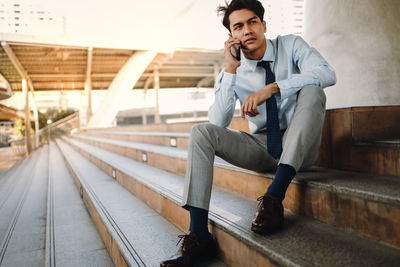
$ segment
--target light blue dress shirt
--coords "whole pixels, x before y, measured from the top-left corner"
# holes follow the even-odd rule
[[[271,69],[275,76],[275,80],[280,89],[280,94],[275,94],[279,113],[280,130],[287,129],[293,115],[297,97],[297,92],[303,87],[307,85],[316,85],[322,88],[336,84],[336,76],[334,70],[324,59],[317,50],[309,46],[300,36],[290,35],[285,36],[279,36],[275,39],[271,40],[267,39],[267,47],[262,60],[271,62]],[[233,118],[236,102],[239,99],[241,105],[247,96],[259,90],[265,86],[265,70],[261,67],[257,67],[258,60],[254,60],[246,59],[242,52],[241,57],[241,64],[235,74],[228,73],[222,70],[215,82],[215,100],[209,109],[208,116],[211,123],[223,127],[227,127]],[[249,122],[249,128],[252,133],[262,132],[266,130],[266,107],[264,103],[257,107],[260,114],[254,117],[245,116]]]

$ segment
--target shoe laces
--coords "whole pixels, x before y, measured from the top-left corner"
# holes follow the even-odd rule
[[[273,210],[274,206],[274,200],[273,202],[271,198],[271,201],[267,201],[265,200],[270,199],[270,197],[266,195],[263,195],[259,197],[258,196],[257,201],[259,201],[257,208],[260,209],[263,204],[265,210]]]
[[[196,237],[190,234],[186,234],[184,235],[178,235],[179,240],[178,241],[176,245],[177,246],[182,240],[181,248],[189,248],[189,249],[194,246],[194,245],[197,241]]]

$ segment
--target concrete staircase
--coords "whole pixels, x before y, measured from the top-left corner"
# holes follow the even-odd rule
[[[112,262],[80,197],[78,192],[74,187],[72,179],[57,148],[52,144],[38,149],[29,156],[7,171],[0,179],[0,266],[60,266],[113,266]]]
[[[400,182],[399,176],[392,176],[324,168],[315,166],[310,171],[299,173],[290,186],[285,201],[285,227],[283,231],[272,235],[262,236],[250,232],[250,223],[254,215],[257,204],[256,198],[265,192],[273,177],[273,173],[257,173],[233,166],[217,157],[214,166],[214,186],[211,200],[209,224],[210,231],[216,236],[221,250],[220,259],[230,266],[266,266],[271,265],[294,266],[366,266],[396,266],[400,264]],[[190,124],[164,126],[147,126],[143,128],[101,129],[86,131],[58,141],[61,150],[71,149],[88,159],[134,195],[139,198],[182,231],[187,231],[189,220],[188,212],[179,207],[182,197]]]
[[[62,153],[55,143],[41,148],[33,153],[27,158],[5,173],[0,179],[0,266],[157,266],[162,259],[174,253],[176,249],[176,237],[184,233],[137,198],[111,177],[63,142],[57,141]],[[219,260],[213,260],[205,263],[205,266],[222,267],[226,265]]]
[[[92,130],[61,138],[47,146],[41,148],[0,176],[0,266],[158,266],[160,261],[177,250],[178,236],[187,231],[189,223],[189,213],[180,207],[182,196],[191,123],[180,124]],[[214,168],[214,186],[211,199],[209,222],[209,229],[217,239],[220,249],[219,258],[205,263],[200,266],[400,266],[400,180],[398,176],[339,170],[315,166],[309,171],[299,173],[289,187],[285,201],[285,228],[278,233],[261,236],[250,231],[250,224],[257,206],[256,198],[264,193],[273,178],[273,173],[258,173],[236,167],[216,157]]]

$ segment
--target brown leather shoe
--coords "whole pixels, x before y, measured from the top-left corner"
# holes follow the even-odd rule
[[[178,243],[182,241],[181,247],[179,249],[176,254],[172,256],[164,261],[160,263],[160,267],[176,267],[191,266],[195,263],[201,262],[216,257],[218,250],[217,244],[215,240],[211,235],[210,239],[204,241],[200,241],[194,233],[190,233],[187,235],[180,235],[178,236],[180,239]]]
[[[279,229],[283,226],[284,219],[283,210],[282,200],[279,199],[273,196],[269,193],[264,194],[266,195],[260,196],[257,200],[261,202],[259,202],[257,211],[255,217],[252,222],[251,230],[257,233],[261,233],[261,234],[274,232]]]

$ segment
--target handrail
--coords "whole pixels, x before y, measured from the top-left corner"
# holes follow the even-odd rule
[[[66,117],[48,125],[39,130],[36,134],[31,136],[32,139],[39,136],[40,140],[38,146],[44,143],[42,142],[47,142],[54,135],[60,135],[60,131],[57,131],[57,129],[61,130],[61,135],[62,135],[69,131],[68,127],[73,127],[74,120],[79,119],[79,110]],[[8,142],[12,147],[15,154],[24,154],[26,150],[25,144],[26,136],[18,138],[13,138],[10,140]],[[79,121],[77,126],[79,129]],[[68,123],[72,123],[69,126]]]
[[[58,120],[57,121],[46,126],[39,130],[39,135],[42,134],[43,131],[47,131],[48,127],[53,128],[65,123],[70,120],[74,119],[79,116],[79,111],[77,111],[73,113],[62,119]]]

